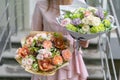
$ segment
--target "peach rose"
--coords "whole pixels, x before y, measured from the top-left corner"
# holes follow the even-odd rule
[[[69,49],[64,50],[62,51],[62,55],[65,61],[69,61],[70,60],[72,55]]]
[[[61,56],[59,55],[55,55],[52,61],[54,65],[61,65],[63,62],[63,60]]]
[[[42,60],[38,60],[38,62],[40,70],[44,71],[48,71],[54,69],[54,67],[51,63],[51,59],[46,59]]]
[[[17,51],[18,55],[21,55],[19,56],[24,57],[28,55],[29,53],[29,51],[27,47],[22,47],[24,48],[19,48]]]
[[[43,43],[43,47],[46,49],[48,49],[52,48],[52,42],[48,40],[45,40]]]
[[[63,38],[59,37],[58,38],[54,38],[53,40],[54,46],[58,48],[64,50],[62,49],[66,49],[69,45],[69,43],[65,38],[61,37]]]

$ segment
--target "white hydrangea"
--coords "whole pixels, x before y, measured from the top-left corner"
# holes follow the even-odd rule
[[[93,26],[99,26],[101,22],[100,18],[96,17],[94,17],[92,23]]]
[[[87,25],[98,26],[101,22],[100,18],[93,16],[94,15],[90,15],[82,19],[82,23]]]

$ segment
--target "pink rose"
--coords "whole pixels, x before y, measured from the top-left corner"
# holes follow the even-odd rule
[[[92,14],[93,13],[89,11],[85,11],[84,15],[87,17],[88,16]]]

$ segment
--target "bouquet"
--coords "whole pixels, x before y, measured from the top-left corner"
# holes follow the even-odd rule
[[[61,10],[65,13],[64,14],[58,17],[57,20],[60,25],[64,27],[65,27],[65,28],[73,37],[77,38],[86,39],[90,39],[95,37],[101,34],[111,30],[112,29],[112,25],[114,21],[114,18],[110,15],[108,15],[108,12],[103,10],[102,8],[97,8],[93,7],[81,8],[81,7],[74,10],[72,8],[72,11],[66,10]]]
[[[69,40],[66,39],[62,34],[54,32],[32,32],[31,34],[26,37],[22,40],[22,47],[20,48],[18,48],[17,53],[15,59],[16,57],[16,59],[26,71],[27,71],[34,74],[45,75],[52,75],[56,72],[55,71],[64,66],[68,64],[69,60],[71,59],[71,55],[72,55],[69,49]]]

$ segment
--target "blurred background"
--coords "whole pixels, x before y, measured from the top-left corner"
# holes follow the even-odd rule
[[[22,46],[21,45],[20,40],[31,31],[31,20],[34,9],[35,4],[37,0],[0,0],[0,72],[1,70],[0,76],[0,80],[30,80],[32,74],[25,72],[23,68],[18,64],[14,58],[17,48]],[[118,27],[113,31],[106,34],[98,37],[94,39],[90,40],[90,43],[88,48],[83,48],[83,58],[85,62],[89,75],[88,80],[120,80],[120,36],[120,25],[119,27],[120,21],[120,15],[119,17],[120,11],[120,0],[86,0],[86,3],[91,6],[96,7],[100,7],[100,6],[104,9],[109,11],[110,14],[114,16],[115,20],[114,26]]]

